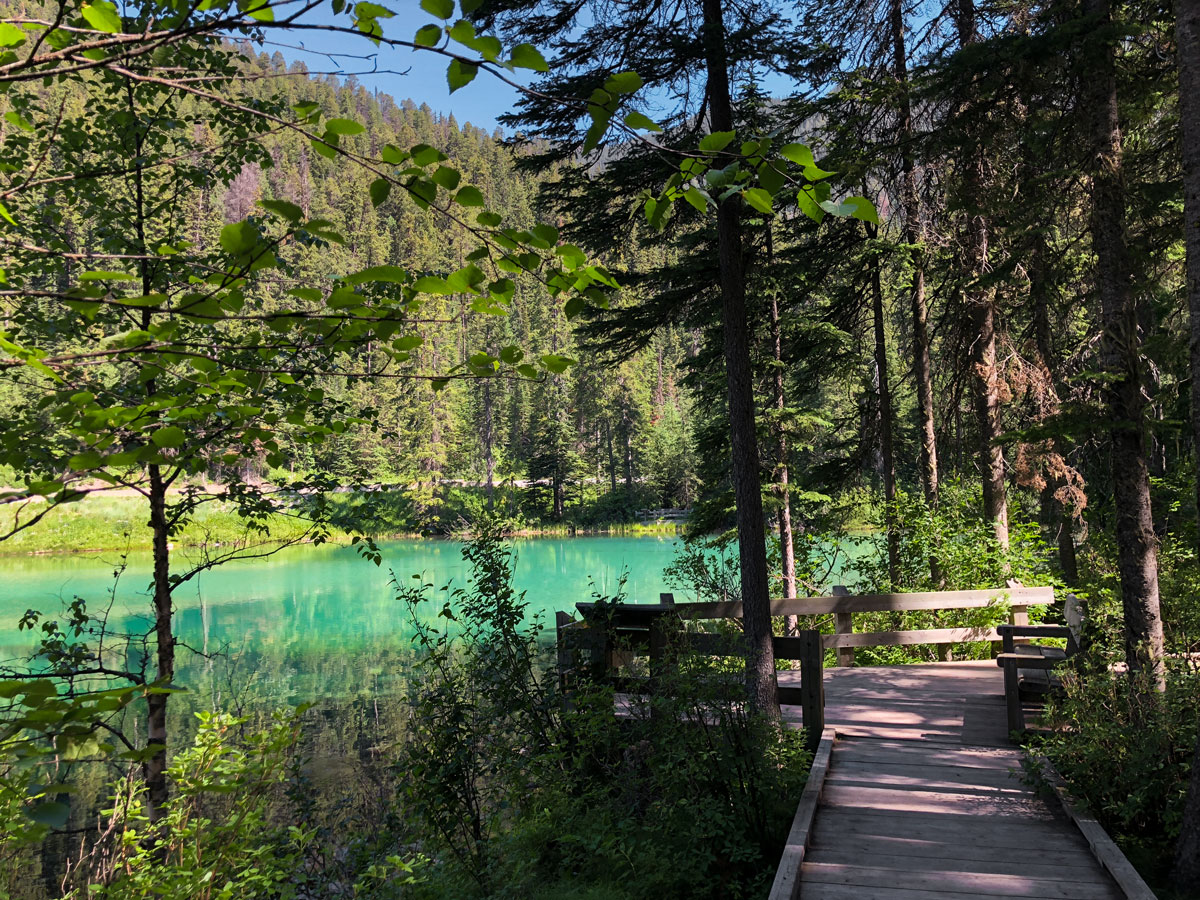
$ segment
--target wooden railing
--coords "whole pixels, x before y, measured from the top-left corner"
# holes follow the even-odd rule
[[[830,596],[776,599],[771,602],[771,616],[834,616],[834,634],[823,634],[814,629],[802,630],[796,636],[773,637],[774,658],[800,661],[800,688],[785,686],[779,689],[780,703],[802,706],[803,722],[811,738],[816,742],[824,729],[823,651],[836,649],[838,666],[853,666],[856,647],[999,641],[1001,635],[993,626],[854,632],[854,614],[879,612],[981,609],[1007,602],[1011,625],[1028,626],[1028,608],[1054,603],[1052,587],[1025,587],[1015,583],[1001,589],[910,593],[852,595],[839,585]],[[620,604],[602,609],[592,602],[576,604],[583,617],[581,622],[562,612],[557,614],[560,673],[587,672],[591,678],[606,679],[627,694],[660,690],[669,662],[669,650],[675,648],[709,656],[744,655],[745,649],[736,638],[723,634],[679,630],[680,621],[742,618],[741,602],[708,602],[676,604],[671,594],[662,594],[658,604]],[[649,657],[649,678],[618,678],[613,673],[639,655]]]
[[[591,678],[607,680],[624,693],[656,693],[662,689],[672,653],[683,651],[705,656],[744,656],[747,650],[737,635],[679,630],[680,620],[719,619],[729,618],[724,608],[706,616],[703,604],[675,604],[671,594],[663,594],[659,604],[622,604],[599,610],[595,603],[577,603],[584,620],[576,620],[564,612],[557,613],[559,671],[565,675],[582,670]],[[805,630],[794,636],[773,637],[774,658],[800,661],[800,687],[779,687],[779,702],[800,706],[805,730],[814,748],[824,728],[823,648],[819,631]],[[649,656],[649,678],[617,678],[612,673],[639,655]]]
[[[909,593],[852,595],[843,587],[835,585],[830,596],[776,599],[771,602],[771,616],[799,616],[834,615],[834,633],[821,636],[824,649],[836,649],[838,666],[854,665],[854,649],[859,647],[962,643],[974,641],[999,642],[1001,634],[993,627],[920,629],[873,632],[854,632],[853,614],[874,612],[955,610],[984,608],[1004,602],[1009,603],[1011,625],[1029,625],[1028,611],[1031,606],[1048,605],[1054,602],[1053,587],[1026,587],[1013,584],[1001,589]],[[687,619],[742,618],[741,602],[683,603],[675,607],[681,617]]]

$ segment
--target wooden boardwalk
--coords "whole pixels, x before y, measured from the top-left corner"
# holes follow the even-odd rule
[[[825,672],[826,726],[835,728],[840,738],[834,747],[799,880],[803,900],[978,900],[982,898],[1076,898],[1094,900],[1125,897],[1093,855],[1077,827],[1056,804],[1049,804],[1020,779],[1022,752],[1007,739],[1002,672],[992,660],[911,666],[832,669]],[[798,709],[785,706],[785,717],[799,716]],[[781,686],[792,681],[790,673],[780,673]]]

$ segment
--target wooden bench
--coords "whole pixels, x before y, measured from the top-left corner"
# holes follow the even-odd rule
[[[1067,625],[1001,625],[998,629],[1003,643],[1002,651],[997,657],[997,663],[1004,671],[1005,694],[1009,732],[1025,733],[1026,729],[1023,705],[1025,701],[1044,702],[1050,694],[1061,690],[1061,681],[1054,673],[1054,669],[1079,650],[1082,613],[1079,601],[1073,594],[1067,594],[1064,613]],[[1066,648],[1026,643],[1018,646],[1017,639],[1046,638],[1066,639]]]

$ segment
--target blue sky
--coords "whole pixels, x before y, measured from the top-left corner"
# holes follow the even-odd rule
[[[368,40],[351,36],[321,33],[277,34],[281,42],[265,41],[260,49],[270,54],[277,50],[289,60],[301,60],[314,72],[340,71],[355,75],[367,88],[390,94],[398,101],[408,98],[419,104],[426,103],[435,111],[454,115],[459,121],[490,129],[497,126],[497,117],[514,105],[517,95],[515,90],[481,71],[473,82],[451,95],[446,80],[447,59],[432,53],[373,46]],[[380,21],[386,36],[410,41],[419,27],[437,20],[419,8],[418,0],[394,0],[385,4],[398,13],[394,18]],[[326,11],[316,21],[332,21],[332,16]],[[354,58],[375,53],[374,59]],[[343,15],[338,23],[348,22]],[[304,49],[299,46],[302,36]]]

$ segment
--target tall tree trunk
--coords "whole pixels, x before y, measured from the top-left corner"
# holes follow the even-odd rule
[[[913,355],[913,372],[918,404],[921,480],[927,505],[932,511],[938,507],[939,476],[926,291],[924,242],[925,234],[913,152],[914,132],[905,35],[905,12],[903,0],[890,0],[889,13],[892,42],[893,72],[900,88],[898,141],[901,149],[902,184],[902,204],[905,242],[910,248],[913,273],[910,297]],[[935,586],[942,584],[943,576],[936,556],[931,556],[929,562],[931,580]]]
[[[488,512],[492,512],[494,508],[494,490],[495,461],[494,448],[495,437],[494,416],[494,402],[491,382],[485,379],[482,389],[482,420],[481,437],[483,444],[486,474],[486,485],[487,507]]]
[[[731,436],[731,470],[737,513],[744,630],[747,643],[746,673],[748,697],[753,707],[778,719],[779,711],[769,599],[769,588],[756,430],[742,251],[741,198],[736,193],[719,204],[717,214],[718,259],[722,305],[722,318]],[[722,0],[703,0],[703,38],[707,75],[707,93],[711,128],[713,132],[733,130],[732,104],[727,65],[727,53]]]
[[[170,532],[166,509],[167,483],[158,464],[147,466],[149,489],[146,493],[150,509],[149,523],[152,533],[152,579],[156,660],[156,681],[165,685],[173,682],[175,670],[175,640],[173,632],[172,586],[170,576],[169,542]],[[164,822],[170,787],[167,775],[167,710],[169,694],[164,692],[147,695],[147,742],[154,751],[143,763],[143,776],[147,791],[147,813],[152,827]],[[140,277],[143,294],[150,295],[155,288],[155,276],[145,228],[147,208],[143,168],[139,164],[134,171],[135,228]],[[134,159],[142,160],[145,133],[141,130],[133,83],[126,81],[126,98],[133,123]],[[153,403],[157,392],[156,380],[152,377],[145,382],[146,398]],[[141,318],[142,330],[149,330],[153,320],[152,310],[144,309]],[[157,834],[150,837],[165,846]]]
[[[992,291],[979,283],[988,272],[989,224],[983,212],[985,170],[984,147],[973,127],[967,133],[963,153],[963,196],[968,218],[965,237],[969,284],[966,293],[966,301],[973,320],[974,340],[971,347],[969,378],[979,434],[979,453],[985,517],[992,526],[997,542],[1007,551],[1009,539],[1004,455],[998,441],[1001,432],[999,383],[994,298]],[[973,0],[959,0],[955,16],[960,48],[970,46],[978,41]]]
[[[1028,265],[1034,334],[1039,358],[1049,382],[1045,389],[1047,394],[1053,391],[1058,379],[1057,358],[1053,350],[1051,323],[1047,298],[1047,267],[1050,250],[1043,237],[1039,237],[1030,251]],[[1055,534],[1060,567],[1066,584],[1075,585],[1079,579],[1073,533],[1075,518],[1073,507],[1055,497],[1058,490],[1066,485],[1065,479],[1051,474],[1043,494],[1041,508],[1042,522],[1047,529]],[[1058,438],[1050,438],[1048,453],[1063,455],[1065,442]],[[1053,408],[1044,407],[1044,398],[1039,398],[1040,412],[1048,416],[1058,411],[1057,398],[1053,399]]]
[[[1183,154],[1185,240],[1187,259],[1187,288],[1190,317],[1191,412],[1194,451],[1197,455],[1197,511],[1200,516],[1200,0],[1176,0],[1176,33],[1179,58],[1180,108]],[[1175,856],[1173,880],[1180,889],[1200,883],[1200,732],[1193,755],[1191,779]]]
[[[611,418],[605,418],[605,434],[609,473],[610,479],[610,492],[615,494],[617,490],[617,474],[614,455],[612,435],[612,425]]]
[[[1163,661],[1163,630],[1160,612],[1156,538],[1154,533],[1144,431],[1144,397],[1136,298],[1132,286],[1125,231],[1125,193],[1122,168],[1122,145],[1119,125],[1115,53],[1113,44],[1093,45],[1089,70],[1084,80],[1084,108],[1091,111],[1093,152],[1091,227],[1102,321],[1101,366],[1106,375],[1105,390],[1110,416],[1111,458],[1117,525],[1118,562],[1122,589],[1127,663],[1131,674],[1146,672],[1161,690],[1165,687]],[[1085,0],[1084,13],[1106,24],[1111,16],[1110,0]]]
[[[782,340],[777,293],[771,297],[770,319],[774,369],[774,389],[777,420],[776,426],[777,484],[780,506],[778,522],[782,571],[785,597],[797,597],[793,534],[790,501],[787,432],[784,420],[786,405],[782,359]],[[785,633],[790,635],[798,633],[799,623],[798,615],[785,616]]]
[[[166,513],[166,485],[158,465],[150,465],[149,470],[150,523],[153,539],[153,604],[155,615],[156,679],[166,685],[173,681],[175,670],[175,641],[172,622],[172,600],[169,559],[169,530]],[[149,818],[152,823],[162,821],[170,793],[167,775],[167,692],[148,695],[148,743],[159,748],[145,763],[143,771],[147,789]]]
[[[900,556],[899,533],[896,520],[896,486],[893,441],[893,413],[890,389],[882,287],[878,256],[872,258],[871,284],[874,343],[874,354],[877,376],[877,395],[879,414],[879,445],[882,462],[882,475],[886,507],[885,516],[889,577],[893,591],[899,588],[900,572]],[[869,232],[870,237],[876,237],[877,231],[872,228]]]
[[[1176,0],[1176,30],[1180,87],[1179,98],[1182,141],[1186,262],[1186,287],[1190,317],[1191,422],[1193,450],[1197,456],[1196,497],[1198,517],[1200,514],[1200,0]],[[1200,541],[1200,528],[1197,533]]]

